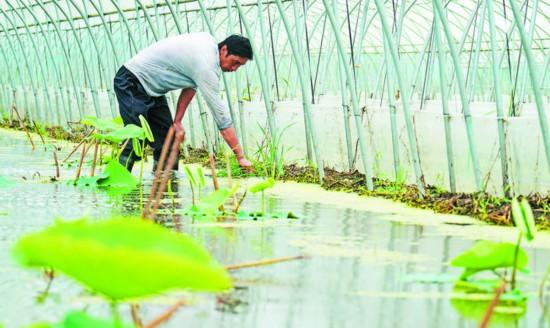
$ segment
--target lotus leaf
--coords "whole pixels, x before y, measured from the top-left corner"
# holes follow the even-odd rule
[[[97,130],[102,131],[109,131],[117,129],[121,127],[123,125],[116,122],[113,120],[108,120],[99,118],[92,116],[87,116],[80,120],[82,124],[95,127]]]
[[[199,211],[206,214],[213,214],[220,206],[224,204],[227,199],[233,194],[230,190],[224,188],[214,191],[209,194],[201,199],[200,201],[196,206]]]
[[[52,226],[42,231],[25,236],[18,241],[13,250],[13,256],[21,265],[29,267],[48,267],[70,276],[95,291],[113,300],[121,300],[144,297],[175,289],[190,289],[200,291],[221,291],[231,287],[231,282],[227,272],[212,259],[206,250],[189,237],[183,234],[173,232],[152,222],[134,218],[113,218],[107,220],[91,222],[84,219],[70,222],[57,222]]]
[[[134,176],[132,176],[130,172],[116,160],[111,160],[106,166],[103,173],[108,177],[97,180],[97,185],[104,187],[128,187],[133,188],[138,184]]]
[[[456,257],[451,261],[451,265],[457,267],[463,267],[465,270],[460,279],[465,279],[479,271],[490,270],[499,268],[514,267],[514,257],[516,250],[516,245],[504,242],[495,242],[482,240],[473,245],[472,247]],[[526,267],[528,260],[526,252],[520,248],[518,249],[516,267],[523,270]]]
[[[266,189],[271,188],[273,187],[275,182],[273,178],[270,178],[256,184],[252,185],[249,189],[252,193],[256,193],[260,191],[264,191]]]

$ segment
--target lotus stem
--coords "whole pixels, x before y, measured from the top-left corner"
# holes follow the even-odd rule
[[[175,313],[184,303],[183,301],[179,301],[173,305],[168,309],[164,312],[158,316],[145,326],[145,328],[155,328],[157,327],[164,322],[170,319]]]
[[[142,180],[143,170],[145,155],[145,137],[142,142],[142,145],[140,165],[139,182],[141,186],[142,183]]]
[[[211,153],[209,156],[209,161],[210,167],[212,174],[213,185],[215,190],[218,190],[219,188],[218,182],[217,179],[215,164],[214,156]]]
[[[86,144],[85,142],[82,146],[82,150],[80,159],[76,174],[76,179],[79,179],[81,172],[81,170],[83,162],[86,152]]]
[[[517,262],[519,250],[522,238],[522,232],[520,231],[518,235],[518,239],[516,245],[514,253],[513,267],[512,269],[511,288],[513,291],[515,288],[516,282]]]
[[[72,150],[62,161],[62,162],[66,162],[76,151],[86,140],[91,134],[95,132],[95,129],[93,129],[75,146]]]
[[[60,174],[59,161],[57,155],[57,153],[54,149],[53,154],[54,160],[56,167],[56,178],[58,179],[60,178]]]
[[[304,255],[300,255],[298,256],[293,256],[277,258],[270,259],[266,259],[258,261],[245,263],[233,265],[229,265],[225,266],[226,271],[227,270],[236,270],[240,269],[260,266],[269,265],[277,263],[289,261],[294,260],[305,259],[309,257]]]
[[[143,324],[140,313],[140,305],[138,304],[131,304],[130,306],[132,319],[135,325],[139,328],[143,328]]]
[[[13,110],[16,114],[20,124],[25,132],[32,146],[32,150],[34,151],[35,149],[35,145],[29,132],[27,128],[23,123],[20,115],[16,108],[15,104],[13,104],[12,107]]]
[[[234,213],[237,213],[239,210],[241,205],[245,198],[247,194],[247,190],[245,190],[245,191],[237,203],[234,209]]]
[[[39,136],[44,146],[44,150],[46,151],[47,150],[46,145],[46,143],[37,125],[35,121],[32,121],[33,124],[35,128],[36,132]]]
[[[495,308],[499,302],[499,300],[504,291],[506,286],[506,282],[502,279],[501,282],[497,290],[493,299],[489,305],[483,317],[481,324],[480,323],[480,328],[484,328],[488,327],[491,318]]]
[[[94,146],[94,152],[92,164],[91,173],[91,177],[93,177],[95,173],[96,164],[98,151],[99,146],[99,142],[96,140]]]
[[[178,149],[180,145],[184,138],[184,136],[177,136],[172,146],[171,151],[168,159],[166,167],[164,169],[162,179],[158,188],[154,204],[149,216],[150,219],[153,219],[160,203],[161,198],[166,188],[167,183],[170,177],[172,169],[173,168],[178,156]]]
[[[119,159],[122,152],[125,148],[130,140],[130,138],[128,138],[122,145],[118,151],[117,149],[117,154],[116,158],[117,160]],[[129,163],[125,163],[127,167],[127,165]],[[130,158],[131,157],[128,157],[128,161]]]
[[[172,126],[168,132],[165,140],[157,166],[150,193],[146,204],[143,210],[142,217],[144,219],[148,218],[150,206],[153,199],[157,191],[158,183],[159,185],[159,180],[163,166],[167,156],[169,147],[172,141],[174,134],[174,130]]]

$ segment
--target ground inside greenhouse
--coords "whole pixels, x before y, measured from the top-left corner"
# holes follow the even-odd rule
[[[389,200],[326,190],[316,185],[291,182],[278,183],[267,194],[267,210],[271,212],[295,212],[299,219],[217,220],[202,221],[176,213],[190,203],[191,193],[184,175],[179,173],[180,183],[173,186],[173,194],[168,196],[158,217],[165,226],[189,235],[201,242],[221,264],[228,265],[273,258],[302,256],[301,259],[230,272],[236,288],[224,295],[171,293],[142,302],[142,315],[146,322],[180,300],[186,304],[167,322],[166,327],[333,327],[357,327],[366,325],[376,327],[407,326],[414,317],[414,327],[476,327],[488,303],[465,303],[456,299],[452,285],[462,271],[449,265],[451,259],[480,239],[515,242],[518,234],[516,229],[485,224],[475,219],[464,216],[435,214],[428,210],[416,209]],[[16,182],[9,188],[0,188],[0,263],[1,323],[9,327],[20,327],[36,321],[58,321],[68,309],[82,309],[101,317],[109,317],[109,305],[99,297],[90,294],[67,277],[59,276],[54,280],[46,300],[38,305],[35,299],[48,284],[41,271],[26,271],[15,265],[9,250],[19,237],[52,224],[56,218],[71,220],[85,215],[93,219],[103,219],[115,214],[136,214],[140,212],[139,191],[124,195],[114,195],[98,190],[83,189],[67,184],[64,180],[74,178],[75,166],[61,168],[61,181],[52,182],[55,171],[51,152],[39,146],[32,151],[24,133],[0,130],[0,175]],[[529,298],[525,308],[498,308],[492,322],[523,327],[544,326],[547,321],[537,299],[538,287],[550,261],[550,235],[544,232],[538,234],[532,243],[524,243],[529,257],[530,275],[519,275],[519,286]],[[249,195],[241,206],[243,210],[254,211],[260,208],[260,195]],[[60,141],[48,141],[58,147],[61,159],[74,145]],[[147,194],[151,184],[150,166],[146,165],[143,194]],[[121,310],[124,319],[131,320],[128,306]],[[258,179],[242,179],[242,189]],[[90,169],[86,165],[83,169],[86,175]],[[220,179],[222,187],[228,179]]]

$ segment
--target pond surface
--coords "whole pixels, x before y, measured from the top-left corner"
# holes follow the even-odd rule
[[[300,219],[246,220],[219,222],[206,222],[171,213],[173,206],[181,208],[190,205],[191,194],[184,176],[179,173],[180,182],[173,198],[167,197],[161,217],[166,225],[195,237],[223,264],[236,264],[270,258],[305,255],[309,258],[231,272],[236,286],[234,291],[222,297],[206,294],[174,293],[142,302],[142,313],[145,323],[182,298],[190,305],[181,308],[165,327],[478,327],[476,320],[463,317],[451,303],[452,279],[460,274],[460,270],[449,266],[450,259],[474,243],[476,238],[515,241],[517,234],[513,229],[481,225],[468,218],[445,215],[436,215],[431,212],[407,208],[400,204],[348,194],[322,191],[319,187],[282,182],[266,195],[270,212],[294,212]],[[92,314],[105,317],[109,316],[109,306],[98,297],[92,296],[68,278],[59,277],[54,280],[49,296],[43,304],[36,304],[35,298],[47,283],[41,272],[22,269],[15,265],[10,256],[10,249],[21,235],[44,228],[57,218],[74,219],[86,215],[94,219],[106,218],[115,213],[140,214],[138,193],[121,196],[110,196],[104,192],[70,186],[63,182],[49,183],[49,177],[55,175],[52,152],[39,147],[33,153],[24,135],[0,129],[0,175],[16,181],[15,186],[0,189],[0,320],[6,327],[21,327],[36,321],[58,321],[68,309],[86,309]],[[521,288],[528,294],[527,313],[514,322],[497,323],[492,326],[529,327],[546,327],[549,321],[543,315],[536,296],[538,284],[550,261],[550,239],[547,234],[539,234],[533,244],[527,246],[532,274],[521,276]],[[260,196],[249,195],[241,208],[251,211],[260,209]],[[61,178],[74,178],[75,167],[62,167]],[[150,167],[146,165],[144,194],[148,192],[151,181]],[[73,146],[66,143],[56,143],[61,147],[61,159]],[[122,315],[129,320],[130,316],[128,305],[121,306]],[[89,174],[89,167],[85,167],[82,174]],[[243,186],[251,181],[240,181]]]

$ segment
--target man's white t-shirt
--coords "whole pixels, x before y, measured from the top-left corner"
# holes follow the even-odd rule
[[[179,35],[167,38],[157,42],[142,50],[123,65],[138,78],[148,95],[154,97],[159,97],[170,91],[185,88],[198,88],[207,103],[220,130],[230,127],[232,123],[229,113],[220,96],[219,80],[221,71],[219,61],[218,45],[213,36],[204,32]]]

